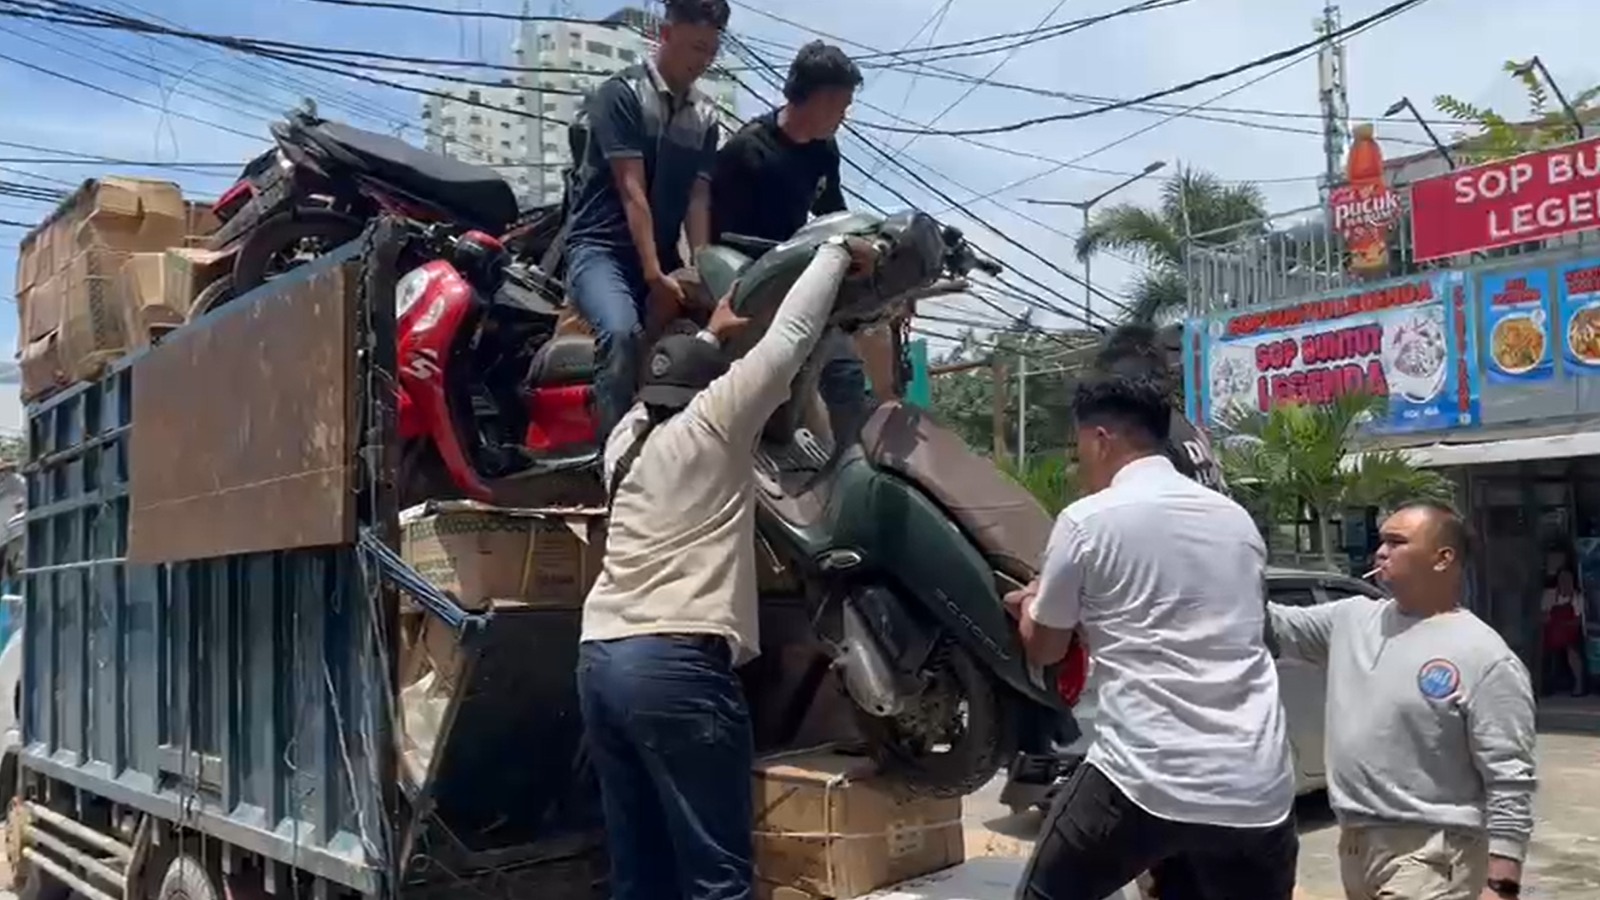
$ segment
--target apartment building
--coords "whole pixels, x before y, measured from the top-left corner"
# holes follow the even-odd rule
[[[429,98],[423,112],[428,149],[496,167],[511,182],[525,207],[554,202],[561,197],[563,172],[571,165],[566,126],[575,118],[585,95],[611,73],[638,62],[651,52],[659,16],[645,9],[628,6],[599,22],[524,22],[513,48],[515,65],[541,71],[522,72],[499,88],[443,89],[452,99]],[[706,77],[699,85],[726,110],[736,111],[738,87],[728,76]],[[482,109],[478,103],[499,109]]]

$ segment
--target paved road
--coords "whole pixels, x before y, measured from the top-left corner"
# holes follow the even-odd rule
[[[1541,790],[1537,802],[1537,821],[1523,896],[1556,900],[1600,900],[1600,735],[1541,734],[1539,744]],[[1001,781],[996,781],[966,801],[967,846],[969,857],[1026,857],[1039,824],[1038,815],[1014,816],[998,802]],[[1302,833],[1298,900],[1342,900],[1336,853],[1337,830],[1323,794],[1303,798],[1298,809]]]

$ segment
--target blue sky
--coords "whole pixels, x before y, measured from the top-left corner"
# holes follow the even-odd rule
[[[323,75],[248,62],[222,51],[116,33],[72,34],[60,26],[0,19],[0,53],[144,101],[150,109],[0,60],[0,97],[9,141],[119,158],[241,162],[264,146],[269,114],[316,95],[325,113],[371,129],[416,124],[420,97]],[[1351,112],[1357,117],[1374,117],[1403,93],[1421,105],[1440,92],[1515,109],[1519,95],[1499,69],[1504,58],[1538,54],[1571,92],[1600,80],[1591,36],[1600,31],[1600,5],[1590,0],[1524,0],[1515,7],[1479,0],[1431,0],[1415,10],[1354,39],[1348,47]],[[1173,8],[1119,19],[1016,52],[993,77],[1065,91],[1125,98],[1193,78],[1308,39],[1322,0],[1194,0]],[[148,19],[152,13],[200,31],[433,56],[478,56],[480,25],[400,12],[338,8],[296,0],[89,0],[96,5]],[[1057,7],[1052,23],[1125,6],[1126,0],[870,0],[751,0],[735,7],[731,28],[740,35],[795,46],[814,35],[751,12],[751,6],[882,49],[899,49],[944,6],[936,42],[1033,27]],[[1180,118],[1082,162],[1082,166],[1132,172],[1155,160],[1182,161],[1230,179],[1260,180],[1275,211],[1313,204],[1321,138]],[[1020,205],[1019,197],[1084,198],[1117,182],[1117,177],[1069,167],[974,209],[1031,248],[1075,272],[1068,239],[1022,218],[1030,216],[1069,234],[1077,231],[1077,211]],[[938,136],[918,139],[901,158],[960,200],[995,189],[1053,166]],[[1148,113],[1127,111],[978,139],[1014,152],[1069,160],[1158,120]],[[965,85],[880,72],[870,76],[862,101],[925,123],[963,95]],[[943,127],[978,127],[1078,108],[1066,102],[984,87],[943,116]],[[1219,101],[1219,105],[1306,114],[1316,112],[1316,67],[1309,61]],[[1007,262],[1077,299],[1081,290],[957,216],[954,220]],[[0,180],[60,187],[96,172],[94,167],[0,163],[31,175],[0,171]],[[509,62],[511,24],[483,22],[480,43],[490,61]],[[167,172],[193,196],[213,196],[228,185],[232,172],[213,176]],[[1113,292],[1125,284],[1130,268],[1115,259],[1096,259],[1095,283]],[[19,229],[0,228],[0,279],[12,280]],[[34,221],[47,211],[40,205],[0,197],[0,218]],[[517,11],[520,0],[437,0],[439,6]],[[942,209],[926,192],[887,169],[879,174],[920,204]],[[981,77],[1003,59],[998,55],[943,63]],[[1352,0],[1342,9],[1347,23],[1385,6],[1385,0]],[[1180,102],[1197,102],[1249,79],[1248,75],[1179,96]],[[1421,140],[1415,125],[1384,124],[1379,138]],[[603,15],[618,4],[581,1],[570,4],[577,15]],[[15,346],[16,318],[0,315],[0,345]],[[1247,117],[1257,121],[1315,130],[1315,119]],[[1148,183],[1129,188],[1119,199],[1150,200],[1156,187]],[[946,314],[994,317],[991,311],[946,303]],[[763,103],[746,95],[741,112],[759,112]],[[887,121],[862,105],[856,111],[862,120]],[[0,158],[37,155],[0,146]],[[846,154],[869,159],[846,139]],[[904,135],[887,135],[892,147],[906,143]],[[547,0],[532,11],[550,12]]]

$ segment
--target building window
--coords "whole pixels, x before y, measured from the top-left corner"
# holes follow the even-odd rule
[[[634,51],[626,48],[619,48],[616,52],[617,58],[627,63],[631,63],[635,61],[637,57]]]
[[[526,96],[520,93],[515,97],[515,104],[519,106],[525,106],[527,102]]]
[[[587,41],[585,49],[591,54],[608,58],[613,55],[613,48],[606,44],[596,41]]]
[[[557,105],[554,103],[544,103],[541,110],[545,113],[554,113],[557,109]]]
[[[549,142],[544,143],[542,148],[544,153],[554,153],[558,152],[559,148],[557,144]]]
[[[475,103],[481,102],[481,92],[475,89],[468,92],[469,102]]]
[[[453,127],[456,123],[455,117],[451,116],[446,116],[441,120],[441,124],[446,127]]]
[[[482,124],[483,120],[481,114],[474,113],[469,116],[469,124]]]

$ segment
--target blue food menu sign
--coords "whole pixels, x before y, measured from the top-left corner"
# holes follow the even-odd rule
[[[1485,323],[1485,369],[1491,383],[1526,383],[1550,380],[1554,372],[1554,357],[1549,273],[1544,270],[1531,270],[1483,275],[1481,286]]]
[[[1585,374],[1600,371],[1600,260],[1589,260],[1564,267],[1558,271],[1560,329],[1563,336],[1565,360],[1572,371]]]
[[[1261,413],[1284,403],[1328,404],[1341,395],[1356,392],[1373,393],[1388,399],[1387,414],[1371,426],[1382,433],[1441,430],[1477,424],[1479,399],[1474,304],[1469,303],[1470,286],[1459,272],[1438,273],[1320,297],[1311,301],[1189,322],[1184,362],[1189,419],[1205,427],[1226,426],[1238,413]]]

